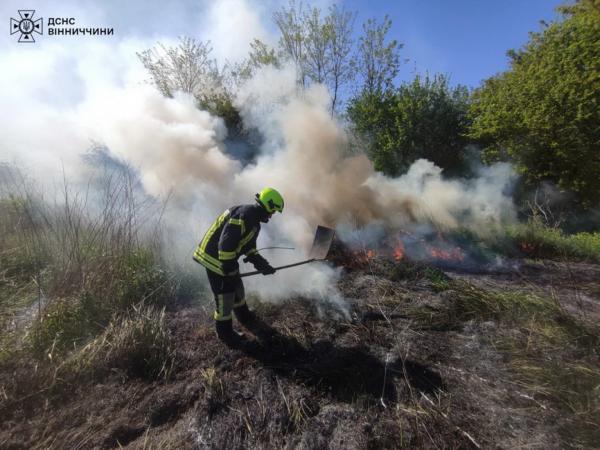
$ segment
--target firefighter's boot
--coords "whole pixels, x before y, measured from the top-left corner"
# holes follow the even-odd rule
[[[247,329],[262,341],[268,342],[273,339],[275,333],[273,329],[256,315],[255,313],[249,310],[248,306],[244,303],[243,305],[234,308],[233,310],[238,321]]]
[[[249,310],[248,305],[245,303],[239,306],[234,306],[233,310],[238,321],[247,328],[250,328],[257,320],[256,314]]]
[[[228,346],[232,348],[239,348],[245,344],[246,340],[243,333],[239,333],[233,329],[232,320],[228,320],[216,321],[216,329],[218,338],[224,343]]]

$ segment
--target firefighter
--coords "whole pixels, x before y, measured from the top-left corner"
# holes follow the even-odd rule
[[[243,260],[249,262],[264,275],[275,274],[275,269],[256,251],[256,242],[261,227],[260,223],[267,223],[275,211],[282,213],[284,205],[283,198],[277,190],[267,187],[255,196],[256,203],[230,207],[218,217],[205,234],[194,254],[193,259],[205,267],[216,304],[214,315],[217,334],[220,340],[230,346],[239,346],[243,341],[242,336],[233,330],[232,321],[232,311],[243,326],[250,327],[256,319],[246,304],[244,288],[239,272],[238,258],[243,254],[247,257]]]

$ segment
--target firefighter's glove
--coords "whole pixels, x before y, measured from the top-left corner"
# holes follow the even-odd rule
[[[275,273],[276,271],[267,261],[264,257],[257,253],[251,255],[246,258],[248,261],[254,265],[255,269],[262,273],[263,275],[267,275]]]
[[[263,275],[267,275],[274,274],[276,271],[276,269],[271,266],[271,265],[267,263],[266,267],[264,267],[261,271]]]
[[[222,264],[223,272],[225,276],[237,276],[239,273],[239,265],[237,261],[236,260],[233,260],[229,261],[223,261]]]

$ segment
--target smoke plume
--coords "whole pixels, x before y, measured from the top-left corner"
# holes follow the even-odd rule
[[[6,107],[2,115],[3,128],[0,159],[23,166],[48,187],[63,171],[69,180],[85,184],[92,169],[81,156],[95,142],[105,145],[110,158],[135,169],[145,194],[155,198],[171,197],[165,215],[166,237],[175,256],[181,264],[192,266],[191,255],[203,233],[224,209],[236,204],[253,202],[254,193],[266,186],[277,188],[285,198],[285,211],[263,227],[258,246],[292,245],[297,251],[264,251],[274,266],[303,259],[318,224],[345,230],[365,228],[375,224],[384,229],[413,228],[428,224],[444,230],[462,225],[482,231],[490,224],[513,220],[514,212],[509,193],[513,175],[508,165],[498,165],[483,169],[477,179],[466,181],[444,179],[440,169],[427,160],[416,161],[404,176],[392,179],[376,172],[366,155],[348,153],[348,137],[342,123],[329,112],[330,97],[325,87],[317,84],[301,92],[296,85],[296,75],[292,67],[262,69],[240,87],[235,96],[235,105],[240,111],[246,128],[257,131],[264,141],[260,153],[250,165],[233,158],[226,145],[227,131],[222,120],[198,109],[192,97],[179,94],[167,99],[149,85],[140,82],[145,76],[137,65],[117,61],[118,76],[106,70],[115,54],[132,58],[135,50],[150,47],[146,41],[130,40],[121,42],[111,51],[99,44],[94,57],[82,51],[80,64],[69,70],[65,65],[67,55],[61,46],[45,46],[45,53],[33,51],[34,57],[45,58],[49,67],[64,66],[67,74],[79,80],[83,69],[85,77],[71,101],[61,104],[47,88],[48,79],[30,73],[21,81],[9,67],[23,68],[29,60],[14,50],[5,56],[3,81],[21,85],[15,89],[2,88],[1,97]],[[248,278],[248,286],[266,299],[279,300],[299,295],[326,300],[344,310],[344,303],[335,286],[340,271],[324,264],[313,264],[279,272],[266,283],[263,277]],[[69,83],[67,75],[60,82]]]

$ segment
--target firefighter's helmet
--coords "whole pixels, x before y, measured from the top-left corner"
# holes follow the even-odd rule
[[[267,187],[263,189],[260,193],[256,194],[256,201],[260,204],[271,214],[277,211],[281,213],[283,211],[284,203],[283,197],[281,195],[278,191],[272,188]]]

